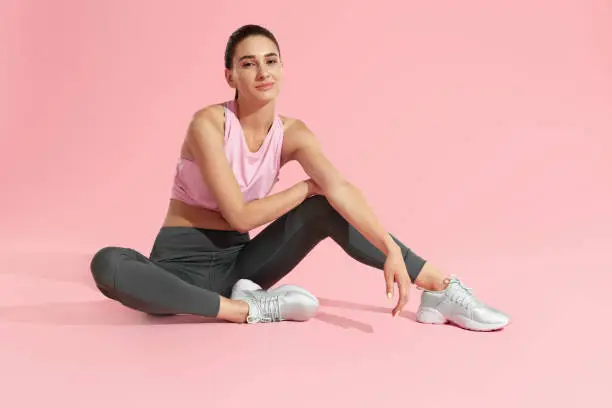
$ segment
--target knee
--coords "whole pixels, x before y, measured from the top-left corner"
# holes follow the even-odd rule
[[[90,263],[90,270],[95,281],[98,286],[106,287],[110,288],[114,287],[115,272],[118,264],[123,254],[123,248],[115,247],[105,247],[95,253]]]
[[[315,195],[305,200],[302,205],[304,212],[308,214],[311,218],[326,218],[334,216],[338,214],[332,206],[324,195]]]

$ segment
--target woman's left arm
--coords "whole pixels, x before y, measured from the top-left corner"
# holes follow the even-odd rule
[[[302,121],[297,120],[287,131],[285,140],[288,150],[288,160],[295,160],[301,165],[305,172],[317,185],[326,197],[331,206],[370,242],[387,256],[391,253],[401,252],[400,248],[390,235],[383,227],[367,203],[361,191],[345,179],[324,154],[314,134]]]

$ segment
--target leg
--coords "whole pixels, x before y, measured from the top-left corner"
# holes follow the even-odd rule
[[[190,314],[218,318],[235,322],[244,322],[248,312],[248,305],[243,302],[237,302],[224,298],[213,292],[188,283],[160,267],[138,252],[129,248],[106,247],[96,253],[91,262],[91,271],[97,286],[106,296],[134,309],[150,314]]]
[[[385,256],[351,225],[332,207],[324,196],[315,196],[305,200],[302,204],[275,221],[262,231],[247,244],[238,257],[234,271],[236,279],[245,278],[251,280],[265,288],[269,288],[285,276],[323,239],[330,237],[350,256],[360,262],[381,270],[384,268]],[[427,288],[442,288],[444,278],[441,274],[394,237],[401,249],[412,281]]]
[[[334,210],[324,197],[317,196],[307,200],[299,206],[271,224],[246,245],[238,257],[233,273],[239,278],[249,279],[265,288],[269,288],[286,275],[323,239],[330,237],[343,248],[345,252],[358,261],[379,269],[384,269],[385,255],[372,245]],[[408,272],[413,282],[424,289],[416,320],[422,323],[443,323],[450,321],[464,328],[472,330],[496,330],[506,326],[510,322],[507,315],[480,302],[464,284],[454,277],[447,279],[436,269],[394,238],[400,247],[405,260]]]

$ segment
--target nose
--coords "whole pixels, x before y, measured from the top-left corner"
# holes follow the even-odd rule
[[[258,75],[261,78],[266,78],[269,74],[269,72],[267,64],[259,64]]]

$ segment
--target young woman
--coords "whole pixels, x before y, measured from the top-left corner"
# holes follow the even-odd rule
[[[323,239],[330,237],[350,256],[358,261],[383,271],[387,297],[392,298],[397,283],[398,301],[392,312],[394,317],[401,312],[408,298],[409,285],[413,283],[423,290],[417,316],[418,322],[439,324],[451,322],[467,329],[483,331],[500,329],[509,323],[509,316],[482,303],[454,275],[448,278],[386,231],[371,211],[359,190],[341,175],[323,153],[314,135],[303,121],[277,114],[275,103],[283,80],[283,67],[279,45],[273,34],[261,26],[247,25],[234,32],[228,41],[225,57],[225,80],[236,92],[234,100],[206,107],[194,114],[182,147],[167,215],[148,258],[130,248],[106,247],[96,253],[90,264],[95,283],[105,295],[129,307],[154,315],[193,314],[239,323],[269,322],[286,320],[305,321],[316,313],[319,301],[305,289],[287,285],[270,289],[285,276]],[[282,167],[290,161],[298,162],[310,178],[274,194],[270,194]],[[251,240],[248,231],[268,223],[267,227]]]

